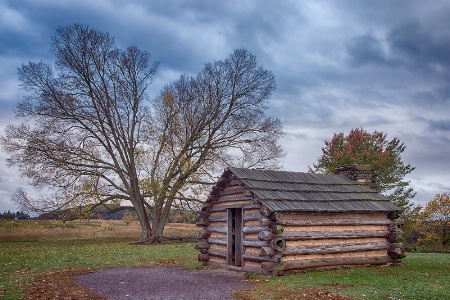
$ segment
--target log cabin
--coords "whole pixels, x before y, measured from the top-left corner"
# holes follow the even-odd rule
[[[326,267],[399,263],[404,256],[402,246],[398,241],[401,234],[402,221],[399,217],[399,208],[374,189],[375,181],[370,168],[357,165],[350,165],[337,169],[338,174],[323,174],[249,169],[229,167],[224,171],[201,209],[197,226],[202,228],[198,233],[198,242],[195,248],[200,251],[198,258],[204,265],[224,267],[233,270],[276,275],[280,275],[287,271]]]

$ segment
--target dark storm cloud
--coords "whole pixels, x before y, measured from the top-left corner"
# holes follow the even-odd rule
[[[154,97],[162,87],[185,73],[193,76],[208,62],[225,59],[234,49],[244,47],[254,54],[261,65],[275,73],[278,87],[269,104],[271,114],[282,119],[286,129],[286,135],[282,142],[288,154],[285,167],[293,171],[303,171],[317,160],[324,140],[332,138],[333,134],[361,126],[368,131],[384,131],[389,138],[398,137],[408,146],[404,157],[417,169],[411,179],[420,191],[430,194],[430,182],[436,182],[436,189],[449,183],[450,158],[448,152],[450,145],[449,119],[450,103],[450,33],[450,4],[444,0],[435,0],[432,5],[420,0],[338,1],[217,1],[201,0],[155,1],[84,0],[70,1],[44,0],[5,0],[0,4],[0,128],[15,121],[11,110],[22,99],[23,93],[18,88],[17,69],[23,62],[43,60],[53,64],[53,58],[48,51],[50,39],[57,27],[78,23],[85,24],[114,36],[120,49],[133,44],[151,53],[152,59],[160,62],[160,69],[154,84],[150,88],[150,97]],[[0,191],[5,195],[15,189],[16,175],[11,175],[11,181],[0,183]],[[0,178],[16,171],[0,165]],[[2,164],[6,156],[2,153],[0,160]]]
[[[394,61],[390,60],[387,56],[384,50],[380,41],[374,37],[370,35],[365,35],[363,36],[355,37],[349,46],[348,50],[352,64],[356,66],[360,66],[368,64],[379,65],[385,65],[389,64],[393,66]]]
[[[407,65],[411,65],[421,71],[425,71],[437,73],[444,73],[448,74],[450,70],[450,34],[434,33],[431,31],[424,29],[419,21],[411,21],[394,28],[390,31],[387,39],[391,48],[398,56],[403,57],[404,63]]]

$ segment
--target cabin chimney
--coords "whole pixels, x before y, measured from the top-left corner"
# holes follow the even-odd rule
[[[345,165],[337,168],[335,173],[350,179],[351,180],[359,182],[371,188],[375,189],[377,186],[374,173],[369,165],[349,164],[351,165]]]

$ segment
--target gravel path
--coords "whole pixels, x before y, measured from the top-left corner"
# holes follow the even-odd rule
[[[77,276],[77,283],[83,285],[104,296],[109,299],[144,299],[148,300],[155,299],[179,299],[194,300],[206,299],[211,300],[232,299],[231,291],[254,288],[254,284],[243,281],[243,274],[224,270],[205,270],[195,271],[172,267],[163,267],[161,268],[118,268],[104,269],[91,273]]]

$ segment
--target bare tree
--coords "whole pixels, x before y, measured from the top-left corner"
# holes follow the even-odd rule
[[[131,46],[124,51],[116,47],[113,39],[107,34],[77,24],[58,29],[52,40],[51,49],[56,58],[57,72],[42,62],[25,64],[18,70],[22,86],[29,94],[18,107],[16,115],[26,120],[19,126],[9,125],[1,139],[3,148],[12,155],[8,161],[11,166],[17,166],[24,176],[31,178],[35,187],[50,187],[56,191],[49,197],[32,199],[20,190],[14,195],[16,201],[36,210],[61,209],[83,204],[101,205],[113,202],[119,204],[126,200],[131,201],[142,227],[141,241],[155,241],[161,238],[170,210],[175,207],[193,207],[200,202],[198,194],[204,192],[204,184],[211,183],[211,178],[219,168],[229,164],[253,167],[278,167],[283,151],[277,143],[282,131],[281,121],[265,116],[267,102],[276,86],[273,74],[257,65],[255,57],[243,49],[236,50],[225,60],[207,64],[196,77],[183,76],[175,82],[167,86],[155,100],[146,104],[146,89],[153,80],[158,64],[149,65],[149,54]],[[149,222],[149,212],[153,218],[153,227]]]
[[[95,198],[100,203],[105,203],[111,200],[129,200],[135,208],[142,227],[142,239],[151,238],[151,230],[139,187],[139,172],[136,160],[143,132],[147,128],[148,110],[143,104],[146,99],[146,89],[153,79],[159,64],[149,65],[149,54],[132,46],[123,51],[119,50],[115,45],[114,39],[107,34],[91,29],[86,26],[77,24],[57,29],[51,44],[51,50],[56,59],[57,73],[47,64],[42,62],[25,64],[18,70],[23,89],[29,92],[24,102],[18,105],[17,116],[24,118],[27,122],[19,126],[9,125],[1,139],[4,150],[12,154],[8,161],[10,165],[17,166],[24,176],[32,179],[32,183],[37,187],[49,186],[62,190],[77,190],[73,187],[84,186],[84,190],[77,192]],[[75,196],[54,202],[56,208],[66,205]],[[26,199],[24,194],[19,193],[17,199]]]
[[[208,180],[208,172],[224,165],[238,165],[256,168],[269,166],[274,168],[279,167],[279,160],[285,155],[277,142],[282,133],[281,121],[265,115],[266,104],[276,86],[273,74],[257,65],[255,56],[244,49],[237,49],[225,60],[207,64],[201,72],[195,77],[182,76],[178,81],[166,86],[154,104],[153,134],[149,137],[150,141],[160,141],[152,144],[150,177],[150,198],[153,209],[153,231],[156,236],[161,235],[171,207],[177,199],[184,199],[181,192],[188,182],[194,183]]]

